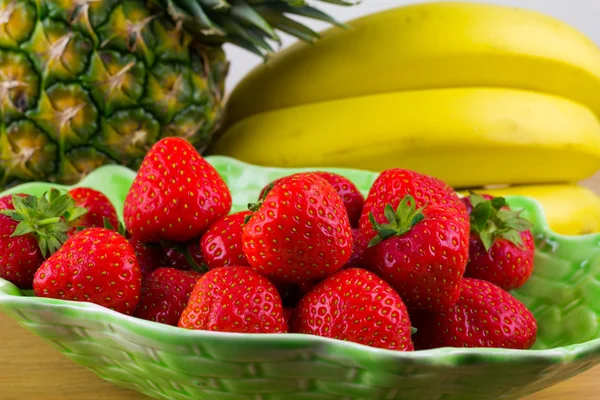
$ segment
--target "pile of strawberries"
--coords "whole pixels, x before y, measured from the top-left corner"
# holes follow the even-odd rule
[[[353,183],[341,175],[323,172],[298,173],[271,182],[247,211],[230,214],[233,198],[223,178],[185,140],[167,137],[155,144],[146,156],[124,203],[124,226],[119,224],[115,208],[101,192],[82,187],[66,193],[54,189],[39,197],[22,195],[0,197],[0,276],[25,289],[32,288],[36,296],[94,303],[136,317],[188,329],[248,333],[303,333],[356,342],[373,347],[407,351],[441,347],[479,347],[530,348],[536,339],[537,325],[532,313],[508,292],[525,284],[533,270],[534,243],[529,222],[507,206],[505,199],[473,194],[461,199],[448,185],[437,179],[404,169],[391,169],[380,173],[365,199]]]

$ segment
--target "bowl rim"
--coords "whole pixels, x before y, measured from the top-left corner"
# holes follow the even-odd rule
[[[324,337],[294,333],[260,334],[233,333],[190,330],[132,317],[92,303],[27,296],[12,283],[0,278],[0,309],[17,309],[21,306],[39,306],[48,311],[63,312],[80,316],[84,319],[102,321],[107,324],[113,324],[143,336],[166,338],[170,341],[185,340],[204,340],[242,343],[246,345],[275,346],[290,344],[312,346],[326,346],[333,352],[339,350],[342,354],[350,352],[359,353],[366,357],[373,356],[379,359],[384,358],[415,364],[426,364],[432,366],[445,366],[459,364],[517,362],[521,363],[534,362],[562,363],[600,354],[600,338],[570,345],[544,349],[523,350],[495,348],[456,348],[448,347],[406,352],[376,348],[361,344]],[[523,204],[527,204],[528,208],[535,217],[540,230],[558,240],[565,242],[591,241],[600,244],[600,232],[574,236],[561,235],[552,231],[549,227],[541,205],[537,200],[524,196],[505,196],[510,200],[518,200]],[[74,185],[62,185],[45,182],[31,182],[15,186],[0,193],[0,197],[18,192],[40,184],[66,189],[86,185],[86,181],[95,175],[118,174],[131,178],[135,176],[135,172],[126,167],[115,165],[100,166]],[[310,170],[323,170],[340,173],[349,172],[362,172],[372,174],[378,174],[371,171],[346,168],[316,167],[297,168],[265,167],[251,164],[226,156],[206,156],[205,159],[212,164],[232,164],[244,167],[273,170],[279,171],[284,174]]]

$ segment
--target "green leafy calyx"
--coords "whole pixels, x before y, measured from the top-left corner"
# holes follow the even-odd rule
[[[386,224],[381,224],[376,221],[372,213],[369,214],[369,219],[377,234],[370,242],[368,247],[375,246],[385,239],[394,236],[400,236],[410,231],[412,227],[424,219],[425,217],[423,213],[424,206],[420,208],[416,208],[416,202],[413,196],[407,194],[401,201],[396,210],[388,203],[385,207],[384,212],[387,222]]]
[[[469,198],[473,207],[470,217],[471,231],[478,234],[487,252],[493,245],[497,239],[502,238],[520,247],[524,246],[519,233],[532,229],[533,225],[531,222],[521,216],[521,211],[517,211],[509,210],[505,197],[495,197],[489,200],[478,194],[471,192]]]
[[[85,208],[77,207],[73,198],[68,194],[55,189],[51,189],[41,196],[27,196],[23,197],[16,195],[12,197],[14,210],[1,210],[0,213],[9,217],[15,221],[19,222],[11,236],[16,237],[31,234],[37,239],[41,252],[44,257],[52,254],[59,249],[68,238],[67,233],[75,221],[87,212]]]

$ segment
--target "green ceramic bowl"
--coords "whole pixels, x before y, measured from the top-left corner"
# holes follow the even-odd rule
[[[259,400],[328,400],[363,399],[453,400],[517,399],[574,376],[600,362],[600,235],[566,237],[550,232],[541,209],[536,201],[520,197],[509,197],[512,207],[522,209],[535,224],[537,247],[534,275],[526,285],[515,293],[534,313],[539,323],[539,336],[533,350],[471,349],[447,348],[407,353],[376,349],[346,342],[298,334],[258,335],[229,334],[186,330],[128,317],[93,304],[29,297],[9,283],[0,279],[0,309],[19,322],[22,326],[47,340],[68,357],[117,385],[136,390],[158,399]],[[207,157],[227,182],[233,194],[235,211],[244,209],[248,202],[256,199],[261,188],[274,179],[300,170],[255,167],[225,157]],[[78,185],[101,189],[120,210],[135,173],[120,167],[108,166],[97,170]],[[349,176],[365,194],[377,175],[363,171],[327,169]],[[13,188],[9,192],[41,193],[52,185],[36,183]]]

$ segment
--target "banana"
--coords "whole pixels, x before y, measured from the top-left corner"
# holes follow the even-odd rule
[[[403,167],[438,177],[455,187],[476,187],[491,184],[508,184],[577,181],[595,174],[600,164],[600,123],[588,108],[564,98],[526,91],[491,88],[457,88],[381,94],[292,107],[248,117],[227,130],[215,143],[211,153],[230,156],[253,164],[289,167],[344,167],[379,171],[394,167]]]
[[[550,227],[554,232],[566,235],[579,235],[600,232],[600,199],[594,192],[587,188],[576,184],[565,184],[563,185],[532,185],[490,189],[476,189],[475,192],[490,194],[494,196],[527,196],[535,199],[541,203]],[[458,192],[462,195],[466,195],[466,192]]]
[[[251,71],[234,89],[227,103],[224,127],[228,127],[247,116],[287,107],[338,99],[400,91],[440,88],[477,87],[497,87],[528,90],[557,95],[582,103],[600,116],[600,50],[593,41],[569,25],[549,16],[528,10],[495,5],[454,2],[446,3],[441,2],[410,5],[380,12],[349,22],[349,29],[333,28],[324,32],[315,44],[297,43],[278,53],[267,62]]]

